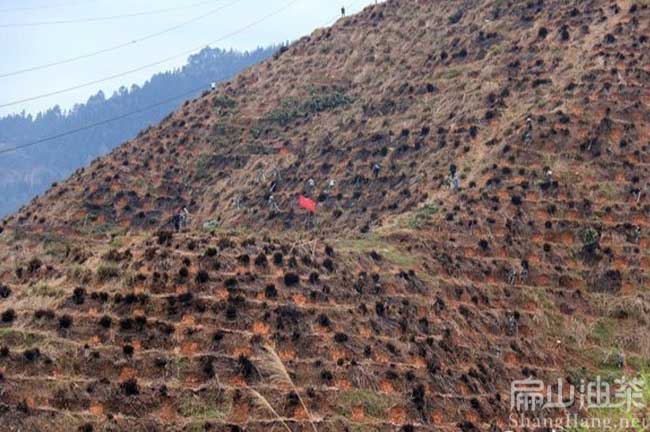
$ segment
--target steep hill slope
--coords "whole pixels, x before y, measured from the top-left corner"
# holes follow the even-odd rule
[[[558,1],[511,2],[500,0],[432,2],[395,0],[374,6],[307,37],[213,92],[187,104],[165,120],[57,186],[3,223],[0,281],[11,290],[3,301],[4,417],[10,426],[64,431],[86,426],[122,430],[345,430],[508,430],[510,381],[530,377],[569,384],[594,375],[629,376],[649,365],[648,295],[650,96],[650,8],[644,2]],[[170,218],[185,206],[192,214],[189,228],[173,234]],[[296,206],[300,193],[319,201],[317,216],[310,217]],[[451,190],[445,180],[452,163],[460,168],[460,191]],[[382,166],[376,177],[370,169],[376,162]]]

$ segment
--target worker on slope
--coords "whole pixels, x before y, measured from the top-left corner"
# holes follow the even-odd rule
[[[460,180],[458,175],[457,168],[455,164],[451,164],[450,166],[449,173],[449,177],[448,182],[450,186],[454,191],[458,191],[460,186]]]
[[[173,216],[172,220],[174,228],[177,233],[181,231],[181,229],[187,225],[189,216],[189,212],[186,207],[184,207]]]
[[[180,232],[181,222],[181,214],[180,212],[175,214],[174,215],[172,218],[172,222],[176,233]]]
[[[375,163],[372,167],[372,171],[375,178],[378,178],[381,168],[382,167],[378,164],[380,163]]]

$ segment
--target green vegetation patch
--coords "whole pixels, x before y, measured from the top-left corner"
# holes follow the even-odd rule
[[[58,299],[63,297],[65,294],[63,290],[52,286],[43,282],[42,282],[29,286],[26,291],[27,296],[32,297],[46,297]]]
[[[417,210],[413,216],[409,219],[408,224],[409,228],[415,229],[419,229],[432,219],[430,218],[439,211],[438,207],[433,204],[426,204],[425,206]]]
[[[183,417],[195,419],[208,420],[221,420],[225,419],[229,416],[231,409],[231,405],[230,400],[217,390],[213,390],[201,394],[201,396],[194,394],[185,394],[180,398],[178,408],[179,412]]]
[[[214,103],[214,107],[218,109],[225,110],[229,110],[234,108],[237,106],[237,102],[232,98],[226,95],[220,95],[215,98]]]
[[[359,406],[363,407],[366,414],[374,418],[382,419],[386,417],[387,411],[397,403],[397,400],[387,395],[364,389],[356,389],[345,391],[341,393],[338,399],[337,408],[340,414],[346,417],[351,417],[352,409]]]
[[[313,114],[331,110],[341,106],[349,105],[353,100],[352,98],[339,92],[335,92],[330,94],[318,95],[313,95],[307,100],[302,102],[294,99],[284,100],[280,108],[270,112],[265,119],[268,122],[282,126],[286,126],[293,121],[299,118],[303,118]]]
[[[377,236],[371,236],[355,239],[342,241],[340,245],[341,249],[362,254],[368,254],[372,252],[378,253],[382,259],[399,266],[406,267],[411,267],[416,265],[417,261],[414,256],[397,248],[385,240]]]
[[[113,265],[100,265],[97,270],[97,278],[99,282],[106,282],[110,280],[118,278],[120,275],[120,271],[118,267]]]

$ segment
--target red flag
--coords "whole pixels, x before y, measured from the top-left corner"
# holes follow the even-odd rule
[[[310,211],[312,213],[316,213],[316,202],[310,199],[305,197],[302,195],[300,195],[299,200],[299,205],[300,207]]]

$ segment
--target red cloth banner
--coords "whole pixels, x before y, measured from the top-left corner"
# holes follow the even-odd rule
[[[300,207],[309,211],[312,213],[316,213],[316,202],[312,200],[301,195],[300,194],[299,201],[299,205]]]

